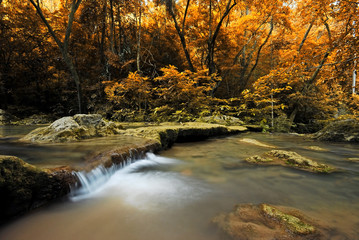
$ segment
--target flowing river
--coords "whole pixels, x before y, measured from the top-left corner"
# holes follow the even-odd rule
[[[218,240],[223,238],[210,221],[219,213],[231,211],[234,205],[241,203],[265,203],[293,207],[331,228],[331,239],[359,239],[359,145],[315,142],[296,135],[248,133],[224,138],[215,138],[200,142],[184,143],[175,144],[172,148],[157,155],[148,153],[145,158],[132,162],[120,168],[105,170],[98,169],[91,174],[77,173],[88,184],[83,188],[72,192],[68,199],[34,211],[21,218],[0,227],[0,239],[9,240],[65,240],[125,239],[130,240],[154,239],[159,240]],[[62,163],[68,164],[81,165],[81,160],[92,151],[99,150],[121,143],[134,142],[139,140],[120,137],[84,141],[78,144],[49,145],[41,146],[15,143],[9,132],[0,142],[0,153],[16,155],[33,164],[41,166],[56,166]],[[273,148],[294,151],[313,160],[336,167],[341,171],[326,175],[316,174],[278,166],[254,166],[246,164],[243,160],[247,157],[269,151]]]

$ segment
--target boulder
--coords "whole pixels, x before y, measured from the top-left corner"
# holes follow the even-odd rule
[[[336,120],[331,122],[325,127],[323,129],[312,135],[314,139],[317,139],[321,141],[342,142],[359,142],[359,121],[355,119],[346,119],[344,120]]]
[[[306,171],[320,173],[328,173],[332,172],[336,169],[332,167],[325,164],[320,164],[310,159],[304,157],[295,152],[282,150],[272,150],[261,155],[255,155],[244,160],[250,163],[260,165],[280,165],[294,168]]]
[[[230,116],[224,115],[220,115],[218,116],[208,116],[199,118],[197,121],[201,122],[217,124],[225,125],[229,126],[236,125],[242,125],[245,123],[238,118]]]
[[[17,157],[0,155],[0,222],[4,222],[9,220],[9,218],[15,217],[28,211],[46,204],[53,200],[57,199],[66,195],[70,190],[70,186],[76,182],[76,178],[72,174],[72,170],[64,168],[59,168],[51,170],[47,169],[41,169],[27,163]]]
[[[235,206],[232,212],[220,214],[211,220],[213,221],[224,234],[232,239],[262,240],[263,239],[292,240],[302,240],[313,239],[322,240],[327,239],[325,235],[325,229],[318,224],[301,213],[297,210],[278,206],[274,206],[267,204],[260,204],[256,205],[250,204],[241,204]]]
[[[23,138],[20,140],[25,141],[44,143],[49,142],[67,142],[94,137],[99,137],[111,135],[116,134],[120,132],[121,126],[115,124],[115,123],[103,120],[101,115],[95,114],[78,114],[72,117],[64,117],[55,121],[49,126],[35,129]]]

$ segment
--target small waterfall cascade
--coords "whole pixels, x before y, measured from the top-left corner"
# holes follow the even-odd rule
[[[153,166],[161,164],[174,164],[177,160],[160,157],[152,153],[146,153],[144,158],[136,158],[132,153],[127,160],[122,162],[119,164],[113,164],[110,168],[106,168],[101,165],[88,172],[84,171],[76,172],[72,173],[79,179],[79,183],[72,188],[70,194],[70,199],[75,201],[84,198],[101,190],[102,186],[104,186],[111,178],[114,174],[120,171],[124,174],[126,174],[137,171],[139,169],[145,167]]]

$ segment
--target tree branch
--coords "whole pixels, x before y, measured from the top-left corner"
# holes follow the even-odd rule
[[[72,4],[71,5],[71,9],[70,11],[68,23],[65,36],[64,43],[64,50],[67,52],[69,41],[70,36],[72,28],[72,26],[74,19],[75,12],[76,12],[82,0],[73,0]]]
[[[38,0],[37,1],[37,3],[34,2],[34,0],[29,0],[31,3],[35,8],[40,17],[48,29],[51,35],[54,39],[61,51],[65,50],[64,49],[63,43],[61,41],[56,35],[52,28],[46,19],[41,9],[39,4],[40,4]]]
[[[236,6],[237,3],[236,0],[234,0],[233,4],[231,5],[232,0],[228,0],[225,13],[224,13],[219,22],[217,25],[217,26],[211,40],[211,43],[210,43],[213,48],[215,41],[217,37],[221,27],[224,20],[230,12],[234,6]]]
[[[253,37],[261,27],[264,23],[265,24],[270,16],[268,16],[257,28],[252,34],[250,37],[247,41],[238,52],[235,57],[233,61],[233,66],[238,61],[239,57],[244,49],[249,43],[252,39]]]
[[[273,31],[274,26],[273,21],[273,16],[271,19],[270,26],[270,30],[265,40],[261,45],[258,50],[256,59],[255,63],[251,69],[247,77],[247,83],[248,81],[249,80],[251,76],[258,64],[260,55],[262,49],[268,41]]]
[[[187,15],[190,2],[190,0],[187,0],[186,8],[185,11],[182,24],[182,34],[184,32],[186,17]]]

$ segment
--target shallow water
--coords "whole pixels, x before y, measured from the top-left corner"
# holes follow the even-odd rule
[[[85,161],[92,156],[98,153],[118,147],[130,145],[134,145],[143,143],[143,139],[127,136],[120,135],[91,139],[87,139],[76,142],[68,143],[58,143],[54,144],[50,143],[44,144],[36,144],[20,142],[18,140],[34,129],[39,126],[0,126],[0,135],[4,136],[0,140],[0,155],[13,155],[19,157],[27,162],[40,167],[57,167],[65,165],[69,165],[75,168],[85,166]]]
[[[359,162],[347,160],[351,158],[359,158],[359,145],[319,143],[292,135],[282,135],[251,133],[224,138],[212,139],[202,142],[176,144],[169,150],[162,152],[159,156],[148,154],[146,158],[135,162],[116,171],[94,189],[76,193],[67,201],[40,209],[0,228],[0,239],[14,240],[19,239],[84,239],[88,240],[95,239],[179,239],[198,240],[205,239],[214,240],[223,238],[209,221],[219,213],[230,211],[236,203],[268,203],[296,208],[333,229],[331,239],[359,239]],[[249,165],[242,162],[246,157],[272,150],[264,145],[258,146],[254,140],[280,149],[291,150],[322,163],[326,163],[339,168],[340,172],[327,175],[319,175],[278,166],[258,167]],[[237,163],[236,168],[229,168],[230,163]],[[321,151],[312,150],[313,146],[320,147]]]

